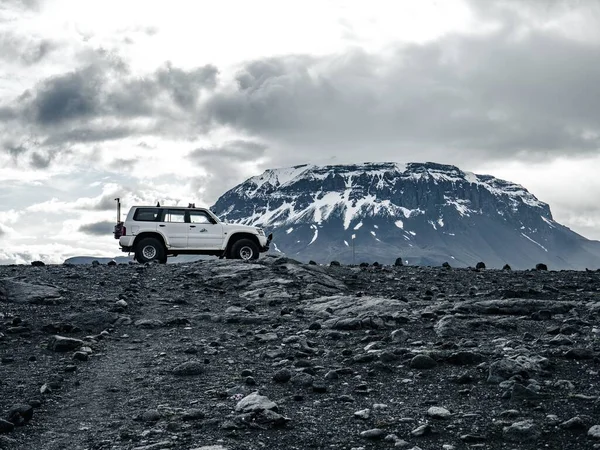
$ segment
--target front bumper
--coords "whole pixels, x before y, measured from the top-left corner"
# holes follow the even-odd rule
[[[272,233],[271,232],[268,236],[265,244],[261,246],[260,251],[261,252],[265,252],[269,250],[270,242],[271,242],[273,237]]]

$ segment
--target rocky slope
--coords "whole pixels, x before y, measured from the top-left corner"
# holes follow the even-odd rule
[[[320,166],[305,165],[289,168],[267,170],[262,175],[251,178],[222,195],[212,208],[223,220],[266,227],[275,234],[274,250],[306,262],[310,260],[325,262],[335,259],[348,263],[366,260],[391,264],[399,255],[411,264],[438,265],[446,261],[458,266],[472,266],[480,260],[486,261],[488,266],[500,268],[507,263],[514,268],[528,269],[541,261],[556,269],[579,269],[600,267],[600,242],[588,240],[554,221],[548,205],[540,201],[522,186],[487,175],[479,175],[462,171],[457,167],[432,163],[366,163],[354,165]]]
[[[598,394],[600,358],[600,272],[508,271],[396,266],[314,266],[283,258],[266,257],[251,263],[221,260],[169,265],[27,266],[0,266],[0,448],[8,450],[27,449],[185,449],[226,450],[335,448],[340,449],[591,449],[600,447],[600,400]]]

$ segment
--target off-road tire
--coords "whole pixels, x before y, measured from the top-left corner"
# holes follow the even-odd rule
[[[161,242],[154,238],[145,238],[135,245],[135,256],[136,260],[140,263],[144,263],[149,262],[155,260],[161,263],[166,263],[166,255],[165,249]]]
[[[229,253],[229,257],[233,259],[252,260],[258,259],[259,255],[259,250],[257,245],[252,240],[246,239],[241,239],[233,244]]]

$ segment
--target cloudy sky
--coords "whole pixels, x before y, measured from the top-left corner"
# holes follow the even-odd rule
[[[73,255],[115,256],[120,253],[111,233],[115,215],[115,197],[122,197],[125,210],[133,204],[163,202],[210,206],[226,190],[266,169],[304,163],[327,164],[373,161],[431,161],[456,165],[465,170],[495,175],[521,184],[550,205],[556,220],[589,238],[600,240],[600,3],[595,0],[301,0],[223,0],[207,2],[126,0],[1,0],[0,5],[0,263],[28,263],[35,259],[58,263]]]

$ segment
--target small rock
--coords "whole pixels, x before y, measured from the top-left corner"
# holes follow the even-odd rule
[[[328,386],[323,383],[319,382],[315,382],[314,384],[313,382],[312,388],[313,392],[318,393],[326,393],[328,389],[327,387]]]
[[[66,352],[78,349],[84,345],[82,340],[65,337],[57,335],[53,335],[49,340],[48,345],[48,349],[57,352]]]
[[[292,373],[289,369],[285,368],[283,368],[276,372],[273,376],[273,381],[277,382],[278,383],[285,383],[289,381],[292,377]]]
[[[410,362],[410,367],[414,369],[422,369],[424,370],[433,368],[437,365],[436,361],[431,358],[430,356],[421,354],[414,356]]]
[[[82,361],[86,361],[90,358],[89,357],[88,353],[81,351],[79,351],[74,353],[72,358],[75,360]]]
[[[560,427],[564,429],[573,430],[584,430],[586,427],[585,423],[582,418],[576,416],[572,418],[559,424]]]
[[[144,422],[155,422],[159,420],[160,420],[161,416],[158,410],[154,409],[149,409],[151,410],[144,411],[140,416],[140,420]]]
[[[399,267],[399,266],[403,266],[404,265],[403,263],[403,259],[400,257],[396,259],[394,263],[394,266]]]
[[[469,351],[460,351],[450,355],[447,359],[448,363],[456,365],[468,365],[477,364],[481,363],[484,359],[481,354]]]
[[[401,328],[402,329],[397,329],[391,332],[390,337],[393,342],[399,343],[404,342],[408,340],[410,336],[408,332],[405,330]]]
[[[193,421],[200,420],[204,419],[206,415],[205,414],[202,410],[196,409],[192,409],[185,411],[181,417],[181,420],[186,421]]]
[[[372,429],[366,430],[360,433],[360,436],[366,439],[370,439],[374,440],[376,439],[380,439],[384,436],[385,432],[384,430],[377,428]]]
[[[484,262],[478,262],[476,265],[476,269],[480,270],[482,269],[486,269],[486,266]]]
[[[204,373],[204,364],[198,361],[188,361],[175,367],[172,371],[173,375],[184,376],[190,376],[199,375]]]
[[[519,383],[515,383],[512,387],[512,390],[510,396],[511,400],[535,399],[539,397],[539,394],[534,390]]]
[[[418,437],[423,436],[431,432],[431,426],[428,424],[424,424],[414,429],[410,432],[412,436]]]
[[[429,408],[428,412],[427,410],[427,415],[432,418],[437,419],[447,419],[451,417],[452,413],[446,409],[442,407],[434,407],[436,406]]]
[[[16,426],[23,426],[31,420],[33,416],[33,408],[31,405],[21,404],[17,404],[8,410],[7,420]]]
[[[323,327],[322,326],[320,322],[313,322],[309,325],[308,329],[314,331],[319,330]]]
[[[291,383],[298,386],[309,387],[313,386],[314,377],[308,373],[303,372],[296,375],[291,378]]]
[[[125,300],[121,299],[115,303],[118,307],[127,308],[128,304]]]
[[[532,420],[523,420],[525,421],[516,422],[512,424],[508,427],[503,427],[503,434],[505,438],[509,441],[514,442],[531,441],[536,440],[541,436],[541,432]]]
[[[595,439],[600,440],[600,425],[593,425],[588,431],[587,435],[591,438]]]
[[[535,267],[535,270],[540,271],[547,271],[548,269],[547,265],[542,263],[537,263]]]
[[[256,391],[243,398],[239,401],[235,407],[235,411],[245,413],[269,410],[275,411],[279,410],[277,404],[272,401],[265,396],[258,395],[258,391]]]
[[[150,329],[162,327],[165,326],[163,322],[157,319],[141,319],[134,322],[134,326],[145,329]]]
[[[361,410],[354,412],[354,417],[356,417],[365,420],[369,419],[370,415],[370,409],[364,409],[362,410]]]
[[[338,379],[339,377],[339,373],[335,370],[331,370],[325,374],[324,378],[330,380]]]
[[[0,420],[0,434],[4,434],[9,433],[13,431],[15,426],[14,424],[8,421],[1,419]]]
[[[209,446],[195,447],[190,450],[228,450],[227,448],[220,445],[207,445]]]
[[[46,266],[44,265],[46,264],[42,261],[36,260],[31,262],[31,266],[40,267]]]
[[[594,359],[594,352],[592,349],[582,348],[572,348],[565,353],[565,358],[569,359],[580,360]]]

